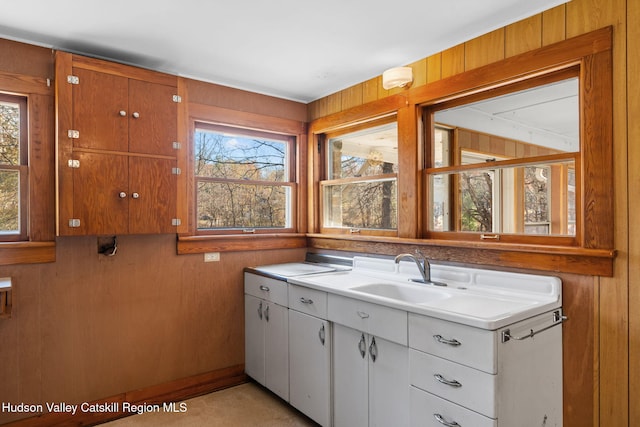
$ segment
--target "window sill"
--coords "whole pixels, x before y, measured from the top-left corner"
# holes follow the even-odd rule
[[[189,254],[195,254],[211,252],[247,251],[262,250],[303,248],[307,247],[307,240],[305,234],[296,234],[254,234],[244,235],[188,236],[178,236],[177,251],[178,255]]]
[[[0,265],[28,264],[41,263],[46,263],[55,262],[56,258],[56,248],[54,240],[49,242],[0,242]]]
[[[616,254],[616,250],[598,249],[589,249],[574,247],[511,244],[488,242],[465,242],[457,241],[375,237],[316,234],[308,234],[308,245],[314,248],[391,255],[412,251],[417,247],[428,257],[436,261],[503,267],[561,273],[569,273],[609,277],[613,277],[613,264]]]

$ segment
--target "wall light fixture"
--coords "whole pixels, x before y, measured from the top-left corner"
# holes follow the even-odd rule
[[[413,81],[412,68],[410,67],[396,67],[384,71],[382,76],[383,82],[382,84],[384,89],[387,90],[398,87],[404,87],[408,85]]]

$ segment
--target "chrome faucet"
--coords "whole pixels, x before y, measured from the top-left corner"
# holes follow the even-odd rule
[[[407,258],[412,259],[416,264],[420,273],[421,273],[422,279],[409,279],[415,282],[430,284],[438,286],[447,286],[445,283],[432,281],[431,279],[430,264],[427,258],[423,256],[420,252],[416,250],[416,255],[411,254],[407,253],[397,255],[395,258],[395,263],[398,264],[402,259]]]

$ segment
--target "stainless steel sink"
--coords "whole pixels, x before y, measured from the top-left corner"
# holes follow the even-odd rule
[[[401,301],[414,304],[425,304],[443,300],[451,297],[450,293],[443,290],[435,289],[426,285],[390,283],[376,283],[372,284],[351,287],[350,290],[363,293],[377,296]]]

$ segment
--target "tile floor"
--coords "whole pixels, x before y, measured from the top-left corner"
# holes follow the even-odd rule
[[[194,398],[185,401],[186,405],[186,413],[147,413],[124,418],[101,425],[111,427],[206,427],[211,426],[218,427],[242,427],[246,426],[267,427],[313,427],[318,425],[301,414],[274,395],[255,383],[246,383],[241,385]]]

